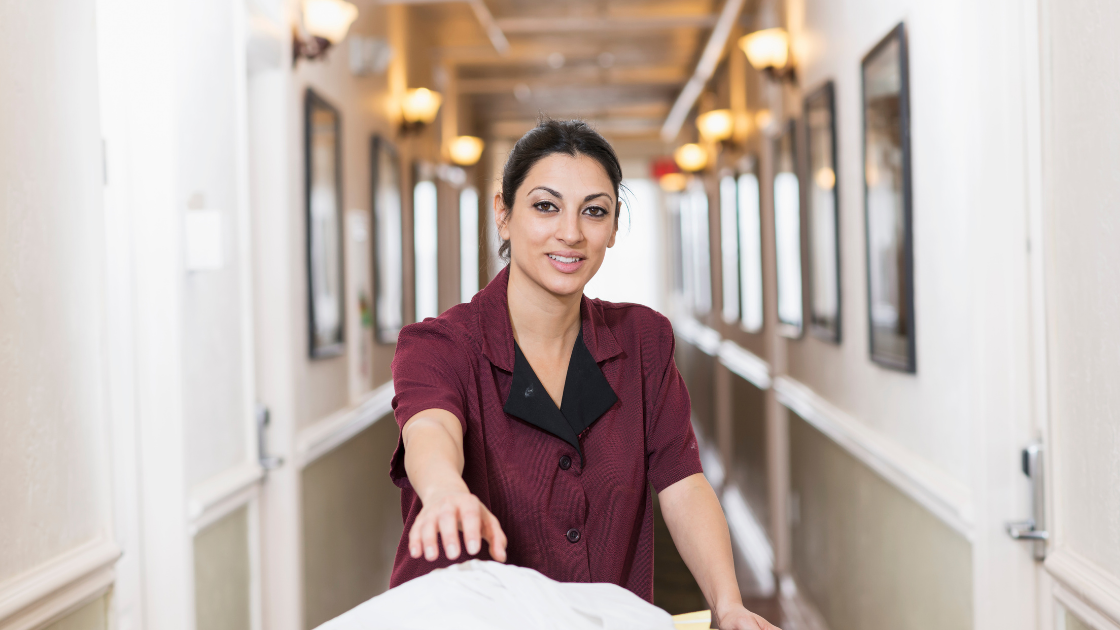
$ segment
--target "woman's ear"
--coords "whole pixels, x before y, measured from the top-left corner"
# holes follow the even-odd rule
[[[508,240],[509,236],[506,218],[506,209],[502,199],[501,192],[495,194],[493,204],[494,219],[498,232],[499,237],[503,240]]]

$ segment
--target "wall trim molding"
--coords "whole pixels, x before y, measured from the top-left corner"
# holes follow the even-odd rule
[[[804,384],[785,376],[779,376],[774,379],[773,385],[778,401],[827,436],[853,456],[971,542],[974,534],[974,519],[971,493],[965,484],[951,477],[889,438],[856,420],[821,397]]]
[[[0,630],[29,630],[47,625],[95,599],[109,590],[115,580],[114,565],[122,552],[108,534],[102,535],[58,556],[36,568],[13,577],[0,584]]]
[[[748,381],[761,390],[769,389],[772,385],[771,370],[770,365],[766,361],[735,343],[725,339],[719,345],[718,356],[721,363],[735,374]]]
[[[355,405],[330,415],[299,431],[296,437],[295,464],[300,470],[340,446],[359,433],[392,412],[392,400],[395,394],[393,383],[389,381],[369,392]]]
[[[188,530],[191,536],[243,506],[259,494],[259,484],[264,478],[264,471],[257,462],[245,462],[222,472],[190,488],[187,508]]]
[[[1120,625],[1120,579],[1090,560],[1067,548],[1060,547],[1050,552],[1045,559],[1044,566],[1059,584],[1055,589],[1055,594],[1061,601],[1063,593],[1069,601],[1061,602],[1079,617],[1099,628],[1110,628],[1091,618],[1093,612],[1106,618],[1112,629]]]
[[[715,330],[703,324],[691,316],[677,318],[673,325],[675,333],[690,344],[695,346],[708,355],[715,356],[719,353],[721,341],[721,335]]]

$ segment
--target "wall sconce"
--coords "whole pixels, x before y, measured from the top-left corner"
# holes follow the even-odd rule
[[[739,39],[739,45],[746,55],[751,66],[775,80],[793,80],[795,76],[794,68],[789,62],[789,35],[783,28],[771,28],[754,32]]]
[[[674,153],[674,159],[677,165],[683,170],[689,172],[697,172],[703,170],[708,162],[708,158],[707,151],[698,144],[692,143],[680,145]]]
[[[755,116],[755,124],[760,131],[764,133],[771,133],[773,130],[773,126],[775,121],[773,116],[769,109],[758,110]]]
[[[685,174],[678,172],[663,174],[659,179],[658,182],[663,191],[668,192],[682,192],[687,186],[688,178]]]
[[[719,109],[709,111],[697,117],[696,124],[702,138],[709,142],[719,142],[731,138],[734,132],[734,118],[730,109]]]
[[[401,104],[401,108],[403,119],[403,127],[404,131],[417,130],[433,122],[442,103],[442,94],[422,87],[407,90]]]
[[[345,38],[350,26],[358,15],[358,7],[343,0],[302,0],[302,23],[308,37],[302,37],[299,28],[293,32],[293,65],[301,57],[310,60],[321,58],[331,46],[339,43]]]
[[[456,164],[462,166],[472,166],[478,162],[484,147],[484,143],[482,139],[472,136],[458,136],[449,143],[448,152],[451,160]]]

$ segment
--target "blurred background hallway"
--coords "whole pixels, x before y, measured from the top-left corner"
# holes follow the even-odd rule
[[[705,470],[726,512],[746,604],[786,630],[1120,630],[1120,245],[1120,142],[1119,5],[1108,0],[567,0],[0,0],[0,508],[0,630],[309,630],[386,590],[401,527],[399,492],[387,475],[397,438],[390,367],[399,328],[467,301],[501,269],[491,204],[509,148],[542,117],[586,119],[617,148],[628,191],[617,244],[585,293],[593,298],[646,304],[671,318]],[[661,520],[657,524],[655,601],[673,614],[707,608]]]

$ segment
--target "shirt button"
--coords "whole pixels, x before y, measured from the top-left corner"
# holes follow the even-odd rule
[[[566,536],[567,540],[571,543],[577,543],[580,539],[581,535],[578,529],[572,528],[567,531]]]
[[[559,461],[559,467],[563,470],[567,470],[571,467],[572,461],[570,457],[566,455],[562,455]]]

